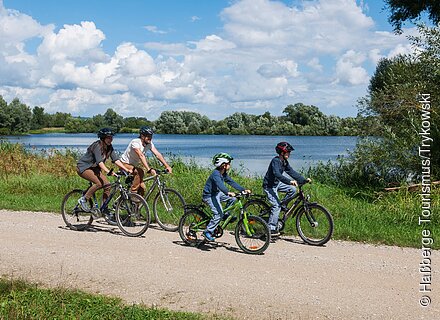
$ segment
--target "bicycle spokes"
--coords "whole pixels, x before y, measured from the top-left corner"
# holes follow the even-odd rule
[[[296,224],[298,233],[301,238],[307,243],[314,245],[322,245],[326,243],[331,237],[333,230],[333,220],[329,212],[325,208],[317,204],[313,204],[306,207],[298,213]]]
[[[253,253],[255,254],[264,252],[268,246],[270,242],[270,233],[269,229],[267,225],[261,217],[250,216],[246,219],[240,220],[236,227],[235,237],[238,245],[241,249],[247,253]]]

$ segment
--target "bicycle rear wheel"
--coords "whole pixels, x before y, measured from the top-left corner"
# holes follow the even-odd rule
[[[115,213],[116,217],[116,221],[119,228],[124,234],[131,237],[135,237],[143,235],[147,230],[149,226],[150,220],[150,215],[147,203],[143,197],[137,194],[129,193],[128,196],[129,199],[123,199],[123,197],[120,197],[116,204]]]
[[[87,229],[91,225],[93,218],[90,212],[83,211],[78,203],[78,199],[83,195],[83,190],[75,189],[66,194],[62,202],[61,211],[62,217],[67,227],[73,230],[80,231]],[[93,202],[89,199],[89,205],[91,209],[93,206]]]
[[[331,215],[326,208],[318,204],[309,204],[306,208],[302,208],[298,213],[296,220],[296,227],[299,235],[307,244],[318,246],[323,245],[329,241],[332,235],[334,226],[333,219]]]
[[[162,193],[159,191],[154,200],[153,205],[153,209],[156,221],[164,230],[173,232],[178,230],[178,227],[180,219],[184,213],[185,202],[183,196],[177,191],[173,189],[165,188]]]
[[[235,230],[235,238],[238,245],[245,253],[254,254],[261,254],[266,250],[270,243],[270,230],[267,224],[261,217],[255,216],[248,216],[248,224],[247,222],[248,232],[244,221],[242,218],[237,224]]]
[[[185,213],[180,219],[178,228],[181,239],[188,245],[192,246],[196,246],[204,241],[203,232],[205,230],[210,219],[202,212],[196,209],[188,209]]]

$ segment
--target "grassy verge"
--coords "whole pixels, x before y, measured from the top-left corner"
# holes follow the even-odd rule
[[[64,133],[66,132],[64,128],[65,127],[47,127],[45,128],[44,128],[32,130],[29,131],[30,134],[37,134],[54,133]]]
[[[417,224],[421,211],[421,200],[418,193],[403,191],[388,193],[377,193],[367,190],[353,190],[315,183],[308,186],[306,191],[312,195],[312,199],[327,207],[334,217],[335,227],[333,239],[346,240],[411,247],[421,247],[421,229]],[[2,193],[0,200],[0,208],[6,209],[59,212],[63,196],[73,188],[83,188],[88,184],[75,173],[76,154],[70,152],[41,155],[30,154],[19,145],[0,143],[0,189]],[[212,169],[199,167],[195,162],[185,164],[178,157],[170,160],[174,165],[174,175],[164,176],[169,185],[181,192],[187,203],[200,204],[202,188]],[[431,200],[432,215],[430,229],[433,234],[440,234],[440,188],[433,189]],[[244,177],[233,171],[230,175],[241,185],[263,195],[261,178]],[[293,222],[289,221],[286,229],[287,233],[296,233]],[[432,246],[436,249],[440,248],[440,241]]]
[[[123,303],[121,299],[97,295],[93,295],[76,290],[56,289],[45,289],[33,284],[28,284],[22,281],[4,279],[0,278],[0,319],[8,319],[12,320],[27,319],[33,319],[37,320],[44,319],[121,319],[152,319],[167,320],[165,319],[188,320],[217,319],[227,319],[214,316],[183,312],[175,312],[163,309],[150,308],[140,305],[128,305]]]

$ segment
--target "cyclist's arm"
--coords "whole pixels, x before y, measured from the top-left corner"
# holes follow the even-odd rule
[[[110,169],[108,169],[104,162],[100,161],[98,165],[102,171],[104,171],[105,174],[108,174],[110,171]]]
[[[231,178],[230,179],[229,175],[226,175],[224,179],[225,179],[225,182],[229,184],[232,187],[237,190],[241,192],[246,190],[245,189],[245,188],[240,185]]]
[[[276,178],[277,179],[283,183],[289,185],[293,183],[293,181],[292,181],[285,176],[283,175],[283,171],[282,167],[281,162],[278,158],[274,158],[272,161],[271,165],[273,174]]]
[[[166,161],[162,155],[156,148],[153,144],[151,147],[151,151],[160,162],[164,165],[166,170],[170,173],[172,173],[172,169]]]
[[[289,165],[286,169],[286,173],[300,184],[304,184],[308,181],[302,175],[297,172]]]
[[[129,173],[132,173],[132,170],[127,168],[126,166],[125,168],[125,166],[119,159],[114,162],[120,169],[121,169]]]
[[[150,167],[146,158],[144,154],[141,150],[142,149],[137,148],[133,148],[133,149],[138,156],[142,164],[146,170],[148,172],[154,175],[157,173]]]

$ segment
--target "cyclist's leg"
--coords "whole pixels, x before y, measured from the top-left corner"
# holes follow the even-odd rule
[[[237,200],[237,198],[233,197],[231,197],[227,195],[222,192],[219,193],[219,198],[220,202],[226,202],[226,206],[228,207],[234,204]]]
[[[277,229],[278,221],[281,208],[280,203],[280,201],[277,194],[277,186],[272,187],[274,188],[263,188],[267,196],[268,200],[271,205],[271,210],[268,223],[269,227],[271,231],[276,231]]]
[[[137,193],[143,196],[145,192],[145,185],[143,182],[144,173],[143,169],[139,168],[127,163],[123,163],[127,168],[132,170],[133,180],[131,190],[133,193]]]
[[[93,183],[93,184],[87,191],[84,196],[87,200],[91,198],[97,189],[104,185],[109,183],[107,177],[103,174],[102,173],[99,167],[94,167],[96,168],[91,168],[87,169],[82,173],[78,173],[81,177]],[[105,201],[108,197],[110,192],[110,188],[109,187],[104,189],[103,197],[103,201]]]
[[[282,201],[283,204],[287,205],[290,200],[294,197],[296,192],[296,188],[292,185],[288,185],[281,182],[279,182],[277,190],[278,192],[282,192],[286,194],[285,195]]]
[[[216,195],[218,196],[213,196],[204,198],[203,200],[210,208],[213,214],[213,216],[207,226],[206,231],[211,233],[213,235],[214,231],[220,222],[222,218],[223,214],[223,211],[220,202],[220,193]]]

